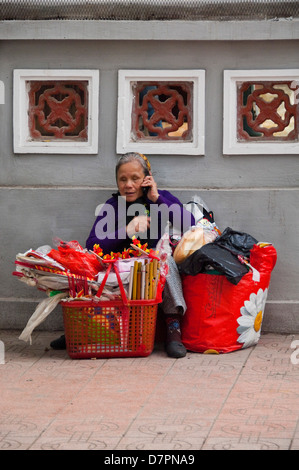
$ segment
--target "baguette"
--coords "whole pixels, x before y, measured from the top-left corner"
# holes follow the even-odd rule
[[[204,237],[204,231],[202,227],[198,226],[193,227],[183,235],[180,241],[176,247],[173,255],[174,261],[178,264],[182,263],[186,258],[199,249],[205,244]]]

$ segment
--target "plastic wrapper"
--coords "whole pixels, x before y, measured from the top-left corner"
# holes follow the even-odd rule
[[[168,264],[168,260],[172,255],[172,249],[170,245],[169,234],[169,224],[168,222],[165,232],[162,236],[158,243],[156,249],[156,253],[157,251],[160,261],[160,274],[161,282],[164,286],[167,275],[169,271]]]
[[[50,266],[54,268],[60,269],[64,270],[64,266],[57,262],[52,258],[47,255],[52,249],[49,245],[45,245],[40,247],[35,250],[31,249],[24,253],[20,253],[16,255],[16,260],[22,262],[26,262],[27,264],[43,266]]]
[[[32,344],[32,338],[31,336],[34,329],[46,319],[48,315],[52,312],[62,299],[66,298],[67,293],[59,293],[55,295],[48,297],[39,303],[36,309],[28,321],[26,326],[19,337],[19,339]]]
[[[69,282],[67,276],[47,275],[42,275],[29,273],[26,275],[24,275],[19,279],[26,284],[31,287],[36,287],[41,290],[69,290]]]
[[[65,267],[64,268],[68,270],[72,273],[92,278],[96,277],[99,271],[103,269],[102,265],[96,255],[82,248],[78,242],[74,241],[69,242],[65,242],[61,241],[59,247],[58,245],[57,250],[53,249],[47,255]]]
[[[173,247],[173,256],[177,264],[181,264],[185,259],[206,244],[214,242],[219,236],[221,233],[214,220],[214,216],[212,211],[210,211],[204,201],[197,195],[193,196],[191,201],[184,205],[185,209],[192,213],[195,221],[195,225],[191,227],[177,240],[172,241]]]
[[[198,250],[203,246],[214,241],[218,236],[217,232],[212,228],[212,224],[205,219],[202,219],[197,226],[192,227],[186,232],[184,234],[179,242],[175,248],[173,255],[174,259],[177,264],[181,264],[191,255]]]
[[[275,248],[271,245],[254,245],[250,255],[250,264],[260,271],[259,281],[255,281],[251,270],[244,275],[237,286],[228,281],[224,275],[200,273],[194,276],[184,275],[182,279],[183,292],[187,307],[182,323],[182,341],[188,350],[201,353],[226,353],[251,346],[257,343],[260,336],[264,312],[270,283],[271,273],[276,263],[277,255]]]
[[[213,221],[215,220],[211,220],[211,218],[212,214],[209,209],[204,200],[198,195],[193,195],[190,201],[186,204],[184,204],[184,208],[190,212],[191,212],[195,220],[196,225],[203,217],[205,217],[209,219],[207,220]]]

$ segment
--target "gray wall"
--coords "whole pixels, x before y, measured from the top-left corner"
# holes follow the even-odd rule
[[[2,40],[0,44],[1,78],[5,85],[5,104],[0,106],[1,119],[0,134],[1,147],[0,154],[1,173],[0,178],[1,264],[0,328],[23,328],[39,300],[45,295],[24,285],[11,275],[16,253],[45,244],[52,244],[53,235],[68,240],[75,239],[84,244],[94,219],[94,210],[98,204],[105,201],[115,187],[114,168],[116,161],[117,69],[188,69],[197,68],[206,70],[206,156],[149,155],[156,181],[161,189],[168,188],[185,203],[194,194],[199,194],[213,211],[220,229],[228,226],[251,234],[260,240],[272,242],[278,251],[278,262],[273,272],[263,329],[267,331],[299,332],[299,299],[298,288],[299,260],[297,236],[299,229],[298,196],[298,155],[222,156],[222,135],[223,69],[298,68],[298,40],[267,41],[154,40],[150,41],[92,40],[88,41],[64,40]],[[99,123],[99,155],[17,155],[12,152],[12,77],[14,68],[83,68],[100,70]],[[43,324],[43,328],[55,329],[63,326],[59,309]]]

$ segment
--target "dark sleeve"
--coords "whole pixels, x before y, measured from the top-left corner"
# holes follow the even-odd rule
[[[99,214],[96,219],[88,237],[86,241],[86,248],[92,251],[95,244],[99,244],[105,254],[110,253],[111,251],[115,252],[122,251],[123,247],[128,239],[129,239],[126,233],[126,228],[125,223],[119,227],[119,223],[117,210],[117,206],[111,198],[102,207]]]

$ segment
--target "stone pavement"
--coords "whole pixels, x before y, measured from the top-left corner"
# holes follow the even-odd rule
[[[263,334],[255,347],[223,355],[208,355],[192,353],[181,359],[174,359],[166,357],[162,344],[157,344],[152,354],[145,358],[130,358],[86,360],[74,360],[69,358],[66,351],[54,351],[48,349],[49,342],[58,335],[54,332],[34,331],[32,346],[18,340],[19,331],[0,331],[0,337],[5,349],[5,363],[0,364],[0,383],[1,391],[0,414],[0,450],[100,450],[110,453],[114,450],[183,451],[190,453],[200,450],[220,449],[246,450],[299,449],[299,335]],[[298,352],[291,347],[294,341],[298,341]]]

